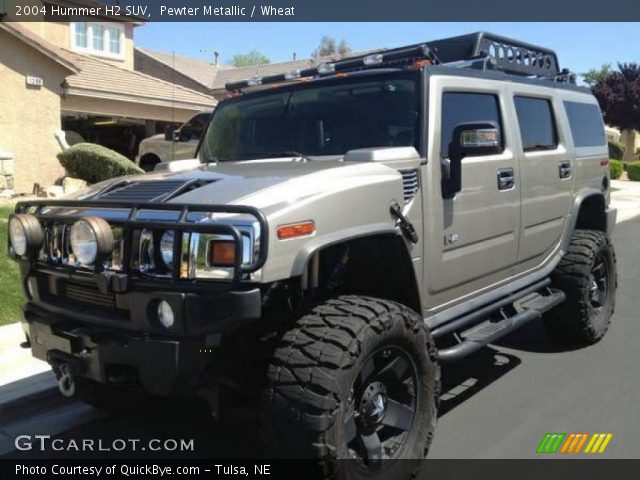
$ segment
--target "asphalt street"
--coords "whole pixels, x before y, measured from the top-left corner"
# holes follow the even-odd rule
[[[612,433],[613,437],[607,449],[599,458],[640,458],[640,372],[638,368],[640,345],[640,216],[618,224],[613,237],[618,259],[619,281],[615,316],[609,334],[598,344],[590,347],[570,348],[553,343],[545,337],[541,323],[532,324],[457,364],[443,369],[444,391],[437,430],[430,458],[535,458],[537,447],[546,432]],[[116,438],[153,438],[194,439],[195,453],[152,454],[148,452],[98,453],[16,451],[6,456],[13,458],[65,457],[69,458],[142,456],[198,458],[255,458],[259,456],[259,441],[254,418],[239,412],[217,423],[212,421],[203,405],[196,401],[164,402],[125,416],[105,416],[68,431],[59,437],[65,439],[99,438],[107,444]],[[73,411],[74,402],[67,402],[63,408]],[[78,405],[78,411],[86,412]]]

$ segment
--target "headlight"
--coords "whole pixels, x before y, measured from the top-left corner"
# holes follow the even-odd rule
[[[72,250],[78,261],[84,265],[100,264],[104,259],[110,255],[113,250],[113,234],[110,226],[104,219],[97,217],[88,217],[74,223],[71,229],[70,238],[70,242]]]
[[[171,269],[173,265],[173,259],[174,247],[175,235],[174,231],[168,230],[162,236],[160,242],[160,250],[162,259],[165,265],[169,269]]]
[[[35,216],[28,214],[18,214],[11,217],[9,223],[9,233],[10,243],[14,253],[18,256],[22,257],[28,254],[35,252],[41,248],[44,238],[44,233],[40,223]]]

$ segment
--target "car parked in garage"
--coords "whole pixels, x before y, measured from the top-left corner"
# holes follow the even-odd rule
[[[209,122],[212,114],[209,112],[203,112],[196,115],[176,130],[169,129],[163,134],[158,134],[145,139],[140,143],[138,155],[136,159],[136,163],[147,172],[153,171],[158,163],[193,158],[195,154],[199,141]]]

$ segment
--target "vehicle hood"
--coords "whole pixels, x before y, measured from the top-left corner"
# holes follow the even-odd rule
[[[99,200],[122,186],[160,180],[171,181],[178,185],[196,180],[199,186],[185,193],[178,193],[163,200],[167,203],[212,205],[244,205],[257,207],[268,213],[303,204],[341,191],[366,189],[370,194],[380,183],[397,182],[397,190],[400,200],[402,192],[398,171],[383,164],[368,162],[345,162],[340,159],[326,160],[294,161],[288,160],[264,160],[237,162],[225,162],[200,166],[194,169],[175,173],[154,172],[142,175],[124,177],[99,183],[70,197],[80,200]]]
[[[164,142],[166,141],[165,136],[164,134],[157,134],[146,138],[141,141],[141,144],[153,143],[160,142]]]

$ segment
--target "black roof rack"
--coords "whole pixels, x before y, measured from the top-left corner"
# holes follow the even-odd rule
[[[447,63],[483,57],[490,57],[494,68],[511,74],[552,78],[556,77],[560,72],[557,56],[553,50],[512,39],[484,32],[475,33],[428,42],[429,47],[434,51],[442,63]]]
[[[566,70],[560,70],[556,53],[552,50],[505,37],[483,32],[478,32],[465,35],[437,40],[399,48],[382,50],[367,54],[324,63],[308,68],[279,74],[253,78],[246,80],[227,83],[224,87],[230,91],[240,91],[246,88],[269,84],[288,82],[374,68],[391,67],[405,68],[410,67],[418,68],[428,65],[439,65],[487,70],[491,69],[514,75],[549,79],[553,81],[575,83],[575,75]]]

